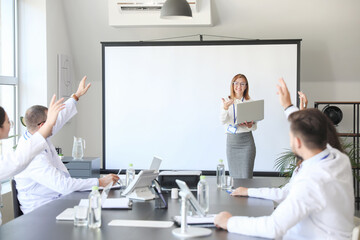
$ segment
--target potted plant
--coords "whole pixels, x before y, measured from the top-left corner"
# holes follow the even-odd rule
[[[296,164],[297,160],[294,153],[289,149],[285,149],[285,151],[279,154],[279,156],[275,161],[274,168],[281,174],[279,175],[287,178],[291,178],[292,174],[296,167]],[[359,169],[360,167],[360,163],[357,163],[356,154],[359,150],[359,147],[350,142],[347,142],[345,138],[344,140],[341,141],[341,145],[345,153],[348,155],[353,169]],[[354,176],[360,183],[360,175],[358,171],[354,171]]]

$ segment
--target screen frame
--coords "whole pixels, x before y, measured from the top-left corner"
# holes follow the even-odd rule
[[[147,41],[115,42],[101,42],[102,52],[102,123],[103,121],[102,128],[102,165],[101,172],[104,173],[115,172],[117,169],[106,169],[106,135],[105,124],[106,120],[105,113],[105,108],[106,104],[105,99],[105,91],[106,87],[105,76],[105,49],[108,47],[147,47],[152,46],[156,47],[161,46],[201,46],[224,45],[284,45],[288,44],[297,45],[297,58],[296,89],[296,93],[300,88],[300,57],[301,43],[302,39],[272,39],[268,40],[232,40],[210,41]],[[280,174],[277,172],[254,172],[254,176],[277,176]],[[206,175],[215,175],[215,171],[204,171],[203,173]],[[296,106],[300,105],[299,104],[299,100],[300,99],[296,98]],[[140,171],[138,168],[136,172]],[[173,170],[172,168],[167,170]]]

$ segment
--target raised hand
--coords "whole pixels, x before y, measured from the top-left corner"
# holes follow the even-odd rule
[[[278,92],[277,93],[279,96],[280,103],[284,109],[285,109],[291,105],[291,100],[289,92],[285,82],[283,78],[280,78],[279,80],[279,84],[281,85],[277,85]]]
[[[228,107],[234,103],[234,100],[233,99],[227,100],[226,101],[223,97],[222,100],[224,105],[224,109],[227,110],[230,108]]]
[[[80,82],[77,90],[75,94],[75,95],[79,98],[87,92],[91,85],[91,82],[86,85],[85,81],[86,83],[87,76],[84,76]]]
[[[65,108],[65,106],[63,103],[64,98],[62,98],[57,101],[56,100],[56,95],[54,94],[50,102],[49,107],[47,113],[47,118],[44,124],[38,131],[41,135],[45,138],[49,137],[52,133],[52,129],[56,122],[58,115],[58,114],[61,110]]]
[[[300,110],[306,109],[308,104],[308,100],[306,96],[303,92],[299,91],[298,91],[300,103]]]

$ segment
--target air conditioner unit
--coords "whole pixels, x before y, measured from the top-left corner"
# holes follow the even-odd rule
[[[121,12],[128,12],[139,11],[143,12],[150,11],[160,11],[165,1],[145,1],[147,0],[139,1],[130,1],[122,0],[124,1],[117,2],[118,10]],[[193,11],[197,11],[198,10],[196,6],[196,0],[188,0],[188,2]]]
[[[175,20],[164,19],[160,18],[161,9],[166,0],[108,0],[109,25],[115,27],[158,26],[212,26],[211,9],[211,4],[212,0],[187,0],[192,10],[192,18],[174,19]]]

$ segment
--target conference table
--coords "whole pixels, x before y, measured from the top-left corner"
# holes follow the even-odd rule
[[[171,199],[168,194],[164,194],[168,199],[168,209],[156,209],[154,200],[142,202],[140,201],[134,201],[131,210],[102,210],[102,225],[100,229],[90,229],[86,227],[74,227],[73,221],[57,221],[55,217],[67,208],[71,208],[78,204],[80,199],[87,198],[90,192],[75,192],[62,197],[36,209],[30,213],[19,217],[7,223],[0,227],[0,240],[71,240],[84,239],[89,240],[112,239],[153,239],[159,240],[180,239],[172,234],[172,230],[177,227],[175,224],[169,228],[122,227],[118,226],[109,226],[108,223],[114,219],[131,220],[147,220],[170,221],[175,216],[180,214],[181,203],[179,199]],[[274,205],[272,201],[263,199],[243,197],[232,197],[227,192],[216,187],[216,181],[215,177],[207,177],[210,187],[210,206],[209,213],[211,214],[223,211],[230,211],[233,215],[244,216],[263,216],[270,215],[274,209]],[[243,239],[261,239],[232,233],[219,229],[211,228],[212,234],[209,236],[194,239],[218,239],[222,240]],[[262,187],[269,186],[269,181],[265,179],[236,179],[234,182],[234,187],[240,186],[251,187]],[[111,190],[108,198],[113,198],[120,197],[120,190]]]

